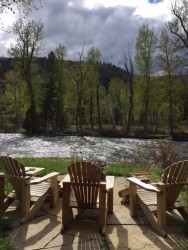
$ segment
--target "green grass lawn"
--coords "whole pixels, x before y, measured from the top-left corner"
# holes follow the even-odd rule
[[[165,170],[159,167],[137,166],[125,163],[121,162],[123,163],[109,163],[106,169],[102,172],[106,175],[123,176],[128,177],[132,175],[133,173],[138,172],[148,172],[150,176],[150,180],[153,182],[157,182],[161,180],[162,179],[161,177],[164,171]],[[62,175],[68,174],[67,169],[67,168],[71,163],[75,161],[75,159],[67,158],[17,158],[18,162],[19,161],[26,166],[31,167],[41,167],[45,168],[43,175],[47,174],[54,171],[58,172]],[[182,197],[184,201],[188,208],[188,201],[187,188],[185,187],[181,193]]]
[[[17,160],[26,166],[31,167],[41,167],[45,168],[45,170],[43,174],[47,174],[54,171],[58,172],[63,175],[68,173],[67,172],[67,168],[71,163],[75,161],[75,159],[67,158],[17,158]],[[150,176],[153,181],[157,181],[161,179],[162,178],[160,178],[163,172],[163,169],[155,167],[136,166],[125,163],[108,163],[107,168],[103,171],[105,175],[124,176],[131,176],[132,173],[137,172],[149,172]]]
[[[68,158],[29,158],[26,157],[22,158],[15,158],[24,165],[30,167],[40,167],[45,168],[44,175],[49,173],[52,172],[58,172],[63,175],[67,173],[67,169],[68,165],[72,162],[72,159]]]

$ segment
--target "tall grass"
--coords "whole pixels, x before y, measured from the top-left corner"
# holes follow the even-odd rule
[[[12,229],[11,224],[11,223],[10,219],[9,219],[5,217],[5,213],[4,212],[0,210],[0,249],[5,250],[11,250],[15,249],[14,245],[13,244],[13,240],[12,240],[8,237],[9,238],[5,238],[8,234],[7,232]]]
[[[68,158],[29,158],[26,157],[22,158],[17,158],[17,160],[26,166],[33,167],[40,167],[45,168],[45,170],[43,174],[47,174],[51,172],[56,171],[63,175],[68,173],[67,172],[67,168],[69,164],[75,160],[76,159]],[[157,180],[155,181],[159,180],[163,172],[161,168],[145,166],[136,165],[132,165],[127,163],[109,163],[106,168],[103,172],[107,175],[122,176],[126,176],[126,177],[130,176],[135,172],[149,172],[149,175],[150,173],[152,179]]]
[[[63,175],[66,174],[67,174],[67,169],[68,165],[72,162],[72,159],[70,158],[55,158],[51,157],[47,158],[38,158],[25,157],[21,158],[15,158],[25,166],[32,167],[40,167],[45,169],[43,173],[43,174],[47,174],[54,171],[57,172],[58,172]]]
[[[144,166],[136,165],[131,165],[127,163],[110,163],[107,168],[107,169],[104,170],[104,172],[106,175],[123,176],[130,177],[133,173],[138,172],[148,172],[152,181],[156,181],[161,180],[162,172],[163,174],[163,169],[155,167]]]

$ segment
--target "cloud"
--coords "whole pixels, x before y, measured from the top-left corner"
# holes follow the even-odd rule
[[[152,4],[156,4],[160,2],[163,2],[163,0],[148,0],[148,2]]]
[[[49,52],[53,50],[61,43],[67,47],[68,57],[70,59],[78,59],[78,52],[80,52],[85,43],[85,52],[92,46],[98,47],[101,51],[102,55],[102,60],[119,65],[122,60],[122,56],[123,52],[130,44],[134,47],[139,27],[144,23],[148,22],[155,28],[157,32],[164,26],[166,16],[165,15],[165,9],[163,12],[161,7],[166,3],[166,0],[157,4],[151,4],[146,0],[106,0],[102,1],[103,5],[99,1],[83,0],[66,0],[62,1],[56,0],[49,0],[44,2],[41,9],[30,14],[29,18],[44,23],[45,38],[46,44],[44,51],[42,51],[41,55],[46,57]],[[4,41],[4,47],[7,46],[7,41],[12,40],[12,35],[10,34],[9,38],[1,37],[1,41]],[[160,15],[151,15],[152,13],[156,13],[160,8]],[[131,6],[124,5],[125,1],[127,4],[132,2]]]

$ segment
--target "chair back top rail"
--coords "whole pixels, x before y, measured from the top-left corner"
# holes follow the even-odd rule
[[[166,196],[167,200],[166,201],[168,206],[173,205],[174,203],[177,199],[182,189],[182,184],[187,184],[188,176],[188,160],[184,160],[186,161],[180,161],[176,163],[173,164],[165,169],[162,182],[168,184],[173,184],[171,185],[169,185],[166,189]],[[172,185],[174,184],[178,184],[176,185]]]
[[[74,163],[73,163],[68,167],[68,171],[71,181],[78,182],[99,183],[101,179],[101,171],[99,167],[93,163],[88,161],[78,161]]]
[[[22,196],[21,195],[22,185],[22,177],[26,177],[25,166],[16,160],[8,156],[0,156],[0,165],[4,172],[9,178],[9,180],[18,197]],[[20,178],[17,178],[18,176]],[[15,176],[16,178],[14,178]]]

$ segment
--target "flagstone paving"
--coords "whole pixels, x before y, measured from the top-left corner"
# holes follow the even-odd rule
[[[58,206],[52,210],[46,204],[37,214],[37,216],[27,223],[22,225],[20,223],[21,214],[20,213],[20,209],[15,209],[14,205],[7,211],[6,215],[12,219],[14,229],[9,233],[17,249],[22,250],[34,250],[38,249],[59,250],[61,249],[66,250],[93,250],[97,249],[112,250],[116,249],[119,250],[155,250],[160,249],[164,250],[177,249],[188,249],[188,240],[182,232],[182,220],[178,217],[175,219],[169,216],[168,215],[167,222],[168,222],[167,229],[168,236],[163,238],[156,234],[141,211],[139,213],[139,219],[130,217],[128,204],[124,205],[121,204],[121,199],[118,195],[118,191],[124,188],[126,184],[126,178],[122,177],[115,177],[114,194],[114,214],[107,216],[107,223],[105,235],[97,232],[97,223],[89,221],[83,221],[75,220],[71,223],[70,228],[61,235],[61,220],[62,216],[61,205],[61,198],[59,198]]]

